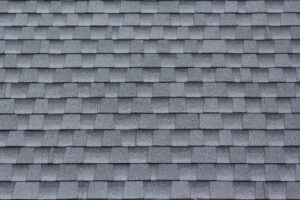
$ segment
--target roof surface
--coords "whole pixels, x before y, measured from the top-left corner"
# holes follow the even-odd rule
[[[182,0],[166,1],[88,1],[80,0],[54,1],[22,0],[18,1],[0,0],[0,199],[300,199],[300,1],[287,0],[271,1],[254,0],[232,1],[186,1]]]

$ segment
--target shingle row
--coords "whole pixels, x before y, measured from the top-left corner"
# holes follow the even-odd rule
[[[211,83],[213,82],[199,83],[194,83],[54,83],[0,83],[0,98],[47,98],[86,97],[116,97],[120,98],[129,97],[260,97],[300,97],[300,83],[221,83]]]
[[[299,130],[61,130],[57,131],[49,130],[45,131],[39,130],[31,130],[27,131],[0,131],[0,147],[7,147],[65,147],[69,146],[98,147],[111,147],[116,146],[131,147],[135,146],[139,147],[146,146],[201,146],[262,146],[300,146],[300,137]]]
[[[2,164],[0,167],[0,181],[54,181],[138,181],[153,181],[168,180],[177,181],[181,180],[190,181],[248,181],[252,182],[259,181],[300,181],[300,164],[213,164],[49,164]]]
[[[246,39],[250,40],[253,39],[257,40],[274,39],[300,39],[300,26],[277,26],[274,22],[274,26],[204,26],[172,26],[174,27],[166,26],[157,26],[153,27],[147,26],[121,27],[113,26],[115,27],[107,26],[93,26],[89,27],[85,26],[71,26],[67,27],[63,26],[26,26],[22,27],[16,26],[4,27],[0,27],[0,39],[36,39],[63,40],[80,39],[84,40],[91,39],[95,40],[100,39],[143,39],[147,40],[152,39],[165,39],[169,40],[186,39]]]
[[[248,82],[258,83],[275,82],[279,83],[284,82],[300,82],[300,68],[233,68],[225,67],[197,68],[190,67],[192,68],[144,68],[140,67],[138,68],[89,68],[85,69],[81,68],[64,69],[52,69],[34,68],[12,69],[10,68],[0,69],[0,82],[9,83],[17,83],[22,82],[26,83],[30,82],[51,83],[68,83],[87,82],[85,83],[102,82],[106,83],[111,82],[121,83],[119,82],[157,82],[161,83],[166,82],[235,82]]]
[[[146,1],[71,1],[50,1],[52,2],[44,1],[11,1],[3,0],[0,5],[1,5],[0,12],[5,13],[88,13],[162,13],[230,13],[234,12],[243,13],[271,13],[294,12],[300,12],[300,3],[289,0],[285,1],[281,0],[277,1],[264,1],[262,0],[256,1],[196,1],[192,0],[188,1]]]
[[[38,53],[32,54],[0,54],[0,68],[77,68],[81,67],[83,68],[106,67],[122,67],[126,68],[131,67],[229,67],[233,67],[237,68],[242,67],[259,67],[263,68],[278,67],[299,67],[300,55],[299,53],[293,53],[289,54],[285,53],[261,53],[257,54],[249,53],[245,54],[237,53],[204,53],[200,54],[196,53],[169,53],[157,54],[153,53],[141,54],[136,53],[130,54],[121,53],[115,54],[105,54],[101,53],[83,54],[76,53],[68,54],[42,54]],[[212,48],[218,49],[218,45],[209,47],[212,52]]]
[[[116,13],[104,14],[88,14],[84,13],[80,14],[77,13],[73,14],[35,14],[31,13],[27,14],[23,13],[4,14],[0,12],[0,26],[208,26],[273,26],[271,25],[280,26],[291,26],[300,25],[299,18],[299,13],[279,13],[273,14],[261,13],[247,14],[243,13],[235,14],[228,13],[224,14],[181,14],[125,14]]]
[[[177,163],[185,163],[189,164],[194,163],[226,163],[249,164],[299,164],[300,156],[300,146],[292,147],[227,147],[205,146],[200,147],[101,147],[103,148],[95,147],[3,147],[0,148],[0,160],[1,164],[30,164],[34,163],[55,164],[66,164],[70,163],[85,164],[103,164],[107,163],[111,164],[116,163],[141,163],[148,164],[155,163],[159,164],[168,163],[172,164]]]
[[[33,54],[37,53],[44,54],[68,54],[79,53],[83,54],[100,53],[116,53],[120,54],[137,53],[153,54],[164,53],[172,54],[187,53],[229,53],[246,54],[261,53],[265,54],[282,53],[300,53],[300,40],[220,40],[4,40],[2,43],[3,47],[0,51],[0,53],[11,54]]]
[[[189,113],[191,114],[58,114],[32,115],[20,114],[8,115],[4,114],[0,115],[0,129],[9,130],[32,130],[30,129],[38,130],[79,129],[200,129],[198,128],[205,129],[300,129],[300,114],[219,114],[195,114]]]
[[[28,99],[0,99],[0,114],[67,114],[74,113],[80,114],[95,113],[175,113],[234,113],[238,115],[238,113],[268,113],[272,114],[285,113],[300,113],[300,98],[215,98],[152,98],[146,97],[144,98],[73,98],[51,99],[36,99],[32,98]]]
[[[4,182],[0,183],[0,199],[76,199],[80,198],[89,199],[139,199],[143,198],[158,199],[188,199],[193,198],[202,199],[206,199],[210,198],[215,199],[273,199],[296,199],[300,195],[298,189],[300,186],[299,182],[258,182],[254,183],[248,182],[210,181],[197,182],[179,181],[122,181],[102,182],[98,181],[92,182],[71,182],[63,181],[61,182]]]

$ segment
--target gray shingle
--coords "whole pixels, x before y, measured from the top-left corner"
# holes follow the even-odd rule
[[[39,187],[39,183],[37,182],[17,182],[15,186],[15,187],[12,198],[13,197],[14,198],[31,199],[36,199],[38,196]]]
[[[89,184],[88,193],[88,198],[107,198],[107,183],[105,182],[92,182]]]
[[[286,197],[289,198],[298,198],[300,196],[299,187],[300,187],[299,182],[288,182],[287,184],[287,188],[286,193],[287,191]]]
[[[197,170],[197,178],[200,180],[216,180],[216,176],[215,165],[213,164],[199,164]]]
[[[9,181],[11,179],[12,169],[12,165],[10,164],[2,164],[0,167],[0,180],[3,181]]]
[[[189,129],[198,128],[199,126],[199,118],[197,114],[176,114],[176,128],[183,129]]]
[[[129,158],[128,149],[126,148],[118,147],[114,147],[116,148],[112,148],[110,162],[115,163],[127,163],[129,162]]]
[[[123,198],[124,188],[124,184],[126,183],[122,182],[108,182],[108,198]]]
[[[200,114],[200,127],[203,128],[210,129],[223,128],[222,122],[221,115],[217,114]]]
[[[80,115],[78,114],[65,114],[64,116],[63,114],[62,128],[65,129],[79,129],[80,127]]]
[[[58,194],[58,198],[77,198],[77,193],[78,183],[76,182],[60,182],[60,184]]]
[[[189,198],[191,197],[190,186],[188,182],[184,181],[179,181],[177,182],[172,182],[171,197],[172,198]]]
[[[14,111],[14,100],[12,99],[1,99],[0,102],[0,112],[3,113],[13,113]]]
[[[206,52],[211,53],[216,52],[221,53],[226,51],[225,41],[221,40],[204,40],[203,47],[203,52]]]
[[[262,165],[251,165],[249,166],[250,168],[249,172],[250,176],[251,181],[252,180],[265,181],[265,167]],[[260,190],[259,192],[261,192]]]
[[[151,163],[167,163],[171,162],[171,156],[172,156],[170,151],[172,150],[168,147],[150,147],[148,153],[148,162]]]
[[[59,187],[59,183],[55,182],[41,182],[39,185],[39,196],[37,197],[42,198],[49,198],[49,199],[53,198],[57,198],[58,189]]]
[[[15,115],[1,115],[0,118],[0,128],[3,129],[15,129],[17,126],[17,116]]]
[[[265,116],[260,114],[244,114],[243,117],[243,127],[246,128],[259,129],[264,128],[266,127],[265,120]]]
[[[193,162],[206,163],[212,163],[216,162],[216,148],[214,147],[193,147],[192,160]]]
[[[269,198],[286,198],[286,183],[276,182],[272,182],[270,183],[266,183],[266,190],[265,188],[266,192],[266,197]]]
[[[286,114],[285,117],[285,128],[297,129],[300,128],[299,119],[300,121],[300,115],[296,114]]]
[[[124,192],[124,198],[143,198],[144,194],[143,193],[143,182],[141,181],[129,181],[131,182],[127,182],[125,183]]]
[[[234,198],[233,182],[210,182],[210,196],[213,198]]]

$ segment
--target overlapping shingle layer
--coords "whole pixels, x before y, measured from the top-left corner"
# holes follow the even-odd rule
[[[81,0],[59,1],[20,1],[0,0],[0,199],[207,199],[300,199],[300,1],[289,0],[283,1],[262,0],[226,1],[87,1]]]

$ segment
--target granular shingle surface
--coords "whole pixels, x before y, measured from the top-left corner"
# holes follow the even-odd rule
[[[198,0],[111,0],[50,0],[0,0],[0,199],[300,199],[300,0]]]

